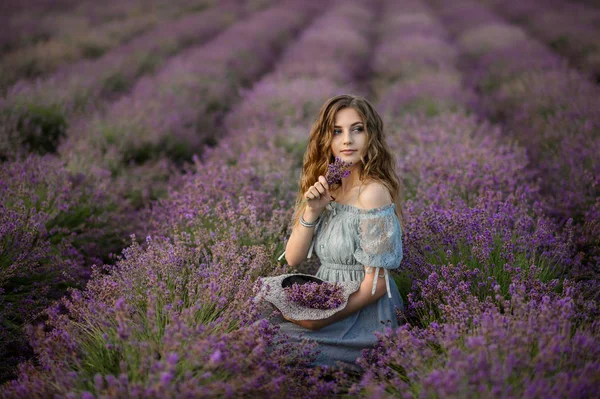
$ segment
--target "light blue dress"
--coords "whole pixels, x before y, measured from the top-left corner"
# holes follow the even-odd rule
[[[368,210],[332,201],[327,206],[315,230],[308,257],[311,257],[313,250],[322,263],[315,276],[328,281],[363,281],[365,274],[365,266],[370,266],[370,272],[374,272],[383,277],[374,280],[373,293],[377,284],[387,284],[387,293],[377,301],[341,320],[315,331],[308,330],[279,316],[273,318],[271,322],[280,326],[280,332],[289,336],[292,342],[299,341],[301,335],[318,343],[316,350],[321,351],[317,356],[316,364],[343,368],[361,372],[362,370],[355,362],[362,354],[363,349],[371,349],[378,343],[374,331],[383,331],[386,325],[392,328],[398,328],[395,308],[403,309],[404,305],[394,279],[389,277],[388,270],[399,268],[402,258],[401,226],[395,213],[393,203],[382,207]]]

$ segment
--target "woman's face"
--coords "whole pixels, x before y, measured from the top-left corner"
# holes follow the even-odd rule
[[[339,157],[346,162],[352,162],[353,166],[361,163],[361,154],[366,153],[367,137],[365,130],[364,123],[355,109],[347,107],[340,110],[336,113],[334,126],[333,137],[331,148],[334,157]],[[353,150],[347,152],[345,150]]]

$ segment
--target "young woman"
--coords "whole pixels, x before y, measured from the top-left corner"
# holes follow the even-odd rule
[[[305,153],[297,205],[293,221],[293,229],[285,250],[285,259],[290,266],[296,266],[314,252],[322,263],[315,276],[328,281],[362,281],[359,290],[350,295],[347,306],[327,319],[317,320],[295,320],[279,318],[280,332],[288,335],[294,340],[304,337],[319,342],[317,364],[361,370],[355,362],[364,349],[373,348],[377,342],[374,331],[383,331],[385,326],[397,327],[396,308],[403,309],[403,302],[393,279],[389,276],[388,271],[399,267],[402,259],[400,189],[400,182],[394,170],[394,159],[385,141],[383,122],[371,104],[365,98],[349,95],[340,95],[329,99],[322,107],[310,133],[308,147]],[[352,163],[350,175],[334,186],[329,186],[325,178],[328,164],[334,162],[335,156]]]

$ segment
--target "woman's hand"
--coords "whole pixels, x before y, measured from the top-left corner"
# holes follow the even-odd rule
[[[307,190],[304,194],[304,196],[307,200],[307,208],[312,212],[310,213],[320,214],[328,203],[334,199],[329,192],[329,186],[324,176],[319,176],[318,181]]]

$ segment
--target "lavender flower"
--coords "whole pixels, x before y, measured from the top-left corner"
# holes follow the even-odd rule
[[[340,157],[335,157],[334,163],[328,164],[328,169],[325,177],[327,182],[330,186],[334,184],[341,184],[341,179],[349,176],[351,172],[348,168],[352,165],[352,163],[343,161]],[[307,202],[310,199],[304,198],[301,203]]]
[[[326,282],[321,283],[311,282],[312,283],[300,284],[294,283],[289,287],[285,287],[284,290],[288,299],[301,305],[306,307],[318,309],[333,309],[338,307],[343,303],[342,287],[338,284],[333,284]]]
[[[340,157],[335,157],[335,162],[328,165],[328,170],[325,177],[329,185],[337,184],[341,184],[341,179],[348,177],[351,172],[349,168],[352,164],[352,162],[344,162]]]

